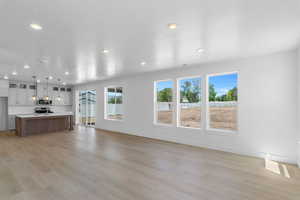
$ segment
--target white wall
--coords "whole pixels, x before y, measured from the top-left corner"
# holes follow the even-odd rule
[[[269,153],[274,160],[296,163],[297,113],[297,98],[295,92],[297,89],[297,51],[290,51],[292,52],[279,53],[267,56],[210,64],[203,64],[191,67],[184,67],[177,69],[148,73],[109,80],[101,81],[89,84],[77,86],[76,89],[97,89],[97,116],[96,127],[98,128],[121,132],[197,146],[205,147],[243,154],[262,157]],[[239,112],[238,116],[239,124],[239,132],[235,134],[209,131],[205,130],[197,130],[182,128],[159,126],[153,125],[153,81],[174,78],[199,75],[204,78],[207,73],[239,71]],[[104,87],[111,85],[119,85],[124,87],[124,113],[125,117],[122,122],[104,120]]]

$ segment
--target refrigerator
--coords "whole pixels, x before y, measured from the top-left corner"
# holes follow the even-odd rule
[[[0,97],[0,131],[4,131],[8,130],[8,98],[6,97]]]

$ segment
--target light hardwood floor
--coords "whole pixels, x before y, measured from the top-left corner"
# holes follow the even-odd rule
[[[91,128],[77,127],[74,131],[70,132],[53,133],[20,138],[7,134],[0,135],[0,200],[7,200],[150,200],[241,200],[245,199],[254,200],[300,200],[300,170],[292,165],[286,165],[291,178],[287,178],[283,175],[276,174],[264,168],[264,160],[217,151],[166,142],[134,136],[123,135],[104,131],[97,131]]]

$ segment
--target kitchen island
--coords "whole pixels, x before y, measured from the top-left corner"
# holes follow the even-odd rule
[[[73,114],[68,112],[64,113],[59,113],[39,114],[17,115],[16,116],[16,135],[21,137],[31,135],[44,133],[55,132],[63,131],[68,130],[73,130]]]

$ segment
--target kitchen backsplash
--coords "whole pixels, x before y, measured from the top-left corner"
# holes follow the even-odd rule
[[[30,114],[34,113],[34,108],[38,106],[9,106],[8,109],[8,113],[9,115],[24,114]],[[54,112],[71,112],[72,110],[72,106],[51,106],[51,110]]]

